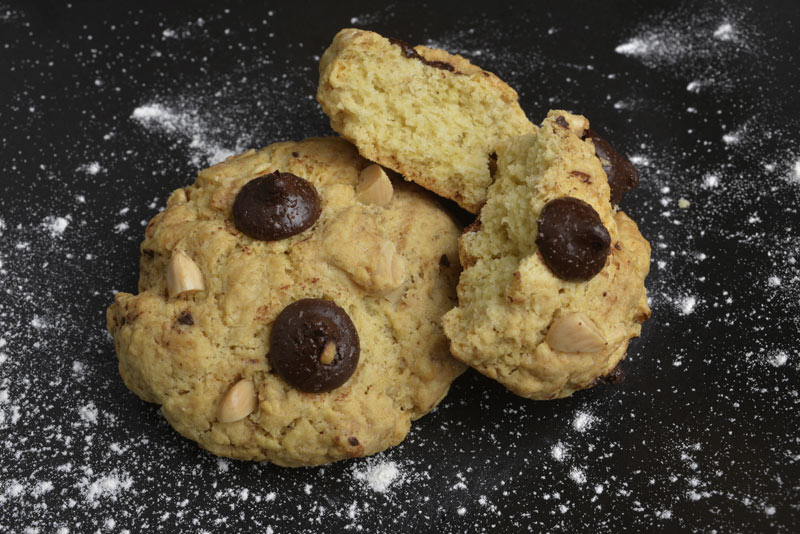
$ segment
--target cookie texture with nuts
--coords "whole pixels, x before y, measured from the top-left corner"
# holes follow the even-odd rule
[[[142,246],[138,294],[118,293],[107,312],[107,326],[114,339],[121,376],[131,390],[146,401],[160,404],[163,415],[177,431],[216,454],[239,459],[264,460],[287,466],[313,465],[375,453],[403,441],[412,421],[432,410],[465,366],[451,357],[441,324],[442,315],[455,305],[459,269],[457,243],[460,228],[428,192],[402,181],[392,181],[341,138],[328,138],[275,144],[258,151],[250,151],[200,172],[195,184],[173,192],[165,209],[148,224]],[[254,213],[296,213],[295,194],[262,192],[254,197],[241,197],[245,185],[262,176],[295,183],[285,172],[305,181],[318,194],[320,211],[310,226],[284,238],[247,236],[237,225],[232,210],[237,199],[248,206],[242,220],[250,221]],[[280,314],[294,303],[289,327],[273,328]],[[281,363],[281,373],[271,366],[271,358]],[[283,348],[269,353],[278,341]]]
[[[519,106],[517,93],[495,75],[476,66],[460,56],[422,46],[412,47],[402,41],[384,38],[376,33],[354,29],[344,29],[338,33],[320,60],[320,76],[317,97],[334,130],[356,145],[362,156],[398,172],[406,178],[442,196],[453,200],[470,212],[477,213],[485,200],[486,190],[492,182],[491,168],[505,141],[535,129]]]
[[[564,397],[596,383],[597,379],[610,374],[624,357],[630,339],[640,334],[641,323],[650,316],[644,281],[649,269],[650,246],[629,216],[612,206],[609,184],[591,137],[586,135],[589,125],[585,118],[562,111],[551,111],[536,133],[517,137],[499,157],[497,177],[477,222],[466,230],[459,240],[460,259],[464,267],[458,286],[459,306],[444,315],[444,328],[454,356],[524,397],[541,400]],[[540,244],[549,247],[544,255]]]

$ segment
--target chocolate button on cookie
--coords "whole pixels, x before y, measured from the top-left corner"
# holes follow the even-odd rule
[[[330,391],[345,383],[354,372],[358,362],[360,350],[358,333],[351,319],[343,309],[330,301],[310,298],[297,301],[289,305],[278,315],[271,332],[268,358],[274,370],[293,387],[302,391],[316,393]]]
[[[617,152],[609,142],[594,131],[589,128],[583,136],[584,139],[592,139],[594,145],[596,156],[600,159],[603,170],[606,172],[610,189],[610,199],[612,204],[620,204],[623,194],[635,188],[639,182],[639,176],[637,171],[631,162],[626,158]]]
[[[573,281],[588,281],[603,269],[610,249],[610,236],[596,211],[588,203],[573,197],[563,197],[549,202],[542,211],[538,224],[539,231],[536,242],[546,264],[555,275],[564,280]]]
[[[233,217],[237,228],[250,237],[264,241],[274,241],[287,238],[300,233],[312,226],[321,213],[320,201],[316,190],[310,182],[291,173],[277,171],[271,174],[253,179],[244,186],[237,195],[233,208]]]

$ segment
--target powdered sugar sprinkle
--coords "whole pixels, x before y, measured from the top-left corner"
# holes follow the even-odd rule
[[[151,102],[135,108],[130,117],[148,130],[170,134],[177,135],[188,141],[188,147],[192,155],[192,163],[199,166],[217,163],[245,149],[244,138],[240,138],[233,146],[224,146],[212,136],[212,129],[196,108],[185,105],[181,107],[167,105],[157,102]]]
[[[373,491],[379,493],[386,493],[393,484],[402,482],[403,476],[398,464],[392,461],[369,462],[364,469],[357,469],[353,471],[353,475],[356,480],[363,482]]]

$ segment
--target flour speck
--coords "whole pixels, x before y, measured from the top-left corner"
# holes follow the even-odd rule
[[[572,423],[573,428],[577,431],[582,433],[588,430],[594,425],[597,420],[595,416],[587,412],[579,411],[575,416]]]
[[[80,166],[77,170],[84,172],[89,175],[93,176],[99,174],[103,169],[101,165],[97,162],[92,162]]]
[[[727,23],[720,24],[717,28],[713,33],[713,36],[718,39],[724,41],[729,41],[733,39],[734,35],[734,29],[731,24],[726,22]]]
[[[51,237],[59,237],[63,234],[70,222],[69,218],[57,216],[47,216],[42,223],[42,226],[49,231]]]
[[[355,479],[363,482],[373,491],[379,493],[384,493],[394,484],[401,481],[403,476],[397,463],[393,461],[380,461],[376,462],[368,462],[365,468],[360,470],[354,470],[353,474]]]

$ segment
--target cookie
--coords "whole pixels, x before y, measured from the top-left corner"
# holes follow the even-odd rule
[[[143,244],[138,294],[118,293],[107,312],[107,326],[114,339],[121,376],[128,387],[145,401],[160,404],[163,415],[178,432],[215,454],[238,459],[265,460],[286,466],[312,465],[375,453],[403,441],[412,422],[436,406],[465,367],[450,356],[440,317],[453,306],[459,269],[457,243],[460,228],[430,193],[400,180],[391,180],[383,170],[361,158],[350,144],[338,137],[275,144],[258,151],[250,151],[200,172],[194,185],[174,191],[165,209],[148,224]]]
[[[625,355],[629,339],[640,334],[641,324],[650,315],[644,282],[649,269],[650,247],[630,218],[610,202],[639,181],[634,170],[618,164],[619,154],[597,149],[601,138],[589,130],[586,118],[561,111],[551,111],[536,134],[524,135],[514,140],[498,159],[498,173],[478,220],[465,231],[458,244],[463,270],[458,287],[459,306],[446,314],[443,323],[454,356],[518,394],[535,400],[565,397],[611,373]],[[615,175],[613,192],[603,167]]]
[[[517,93],[495,75],[479,68],[460,56],[422,46],[413,47],[399,40],[385,38],[373,32],[345,28],[339,32],[321,58],[317,97],[334,130],[356,145],[362,156],[394,170],[429,190],[454,201],[470,212],[477,213],[484,202],[486,191],[491,183],[494,164],[505,140],[535,130],[519,106]]]

